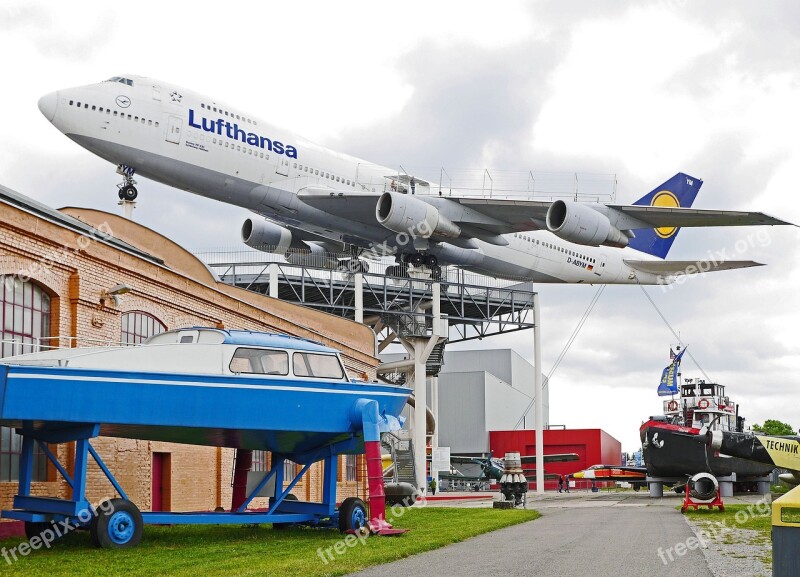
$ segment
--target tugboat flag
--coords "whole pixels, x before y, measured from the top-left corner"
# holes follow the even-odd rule
[[[659,396],[670,396],[678,393],[678,374],[681,358],[687,348],[685,348],[673,356],[671,349],[671,353],[672,361],[670,365],[663,370],[661,380],[657,391]]]

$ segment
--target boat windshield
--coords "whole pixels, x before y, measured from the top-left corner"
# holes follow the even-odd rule
[[[295,376],[324,378],[327,379],[342,379],[344,376],[344,372],[337,356],[331,355],[302,352],[295,352],[293,356],[293,368]]]
[[[237,348],[229,365],[231,372],[238,373],[264,374],[271,375],[288,375],[289,369],[288,353],[284,351],[249,348]]]

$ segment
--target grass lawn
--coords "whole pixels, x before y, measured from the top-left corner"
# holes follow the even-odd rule
[[[771,504],[734,504],[725,506],[725,511],[721,512],[717,509],[700,508],[696,510],[690,509],[684,514],[704,524],[720,528],[717,533],[732,533],[737,529],[749,529],[757,531],[766,539],[770,541],[772,524],[771,513]]]
[[[10,565],[0,556],[0,573],[3,577],[77,575],[176,576],[216,575],[237,576],[290,575],[307,577],[341,575],[460,541],[479,534],[538,518],[536,511],[456,508],[407,509],[402,516],[392,521],[395,527],[411,529],[409,533],[396,537],[368,537],[361,543],[352,535],[349,546],[340,543],[338,550],[332,549],[346,537],[335,530],[299,528],[275,532],[270,525],[252,526],[228,525],[159,527],[146,525],[142,542],[137,548],[124,550],[95,549],[90,543],[88,532],[78,532],[68,535],[48,550],[40,549]],[[19,545],[24,539],[16,538],[0,542],[0,551]]]
[[[700,527],[708,532],[715,542],[728,545],[742,543],[761,547],[763,554],[758,557],[769,566],[772,562],[771,533],[772,526],[771,505],[765,504],[736,504],[725,506],[725,511],[720,513],[718,509],[711,510],[704,508],[696,510],[689,509],[685,514],[698,523]]]

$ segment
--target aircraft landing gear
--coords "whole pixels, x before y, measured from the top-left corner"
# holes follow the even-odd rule
[[[353,258],[346,261],[341,261],[341,265],[345,272],[348,272],[352,274],[359,273],[367,273],[369,270],[369,264],[357,258]]]
[[[432,270],[438,267],[438,259],[435,255],[419,252],[411,253],[403,256],[403,262],[416,267],[424,266]]]
[[[385,273],[386,276],[397,277],[408,277],[407,269],[405,265],[397,265],[391,266],[386,268]]]
[[[397,265],[388,267],[385,272],[386,276],[403,277],[408,277],[408,265],[416,268],[423,267],[429,269],[432,280],[441,280],[442,276],[442,269],[438,263],[438,258],[434,255],[424,252],[416,252],[402,255],[397,257]]]
[[[136,181],[132,178],[135,173],[135,168],[122,164],[117,167],[117,173],[123,176],[123,183],[117,185],[119,199],[123,201],[133,201],[137,198],[138,194],[137,188],[135,187]]]

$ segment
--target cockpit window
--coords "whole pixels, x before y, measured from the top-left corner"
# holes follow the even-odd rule
[[[327,379],[343,379],[344,373],[341,364],[337,356],[309,353],[297,352],[293,354],[293,368],[295,376],[324,378]]]
[[[134,82],[130,79],[115,76],[105,81],[106,82],[119,82],[127,85],[132,87]]]
[[[273,375],[288,375],[289,369],[288,353],[284,351],[267,350],[261,349],[238,348],[235,352],[229,366],[230,370],[235,373],[249,373]]]

